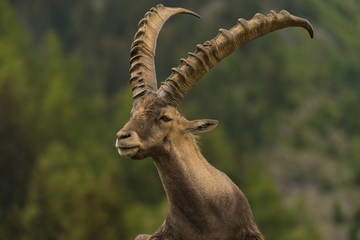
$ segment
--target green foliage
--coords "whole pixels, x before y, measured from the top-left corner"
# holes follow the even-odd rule
[[[360,150],[360,136],[356,136],[354,137],[353,137],[350,144],[349,159],[349,164],[353,167],[354,171],[354,183],[360,186],[360,164],[359,160]]]
[[[358,240],[360,235],[360,207],[358,207],[354,213],[350,223],[349,232],[349,240]]]
[[[166,199],[164,199],[155,204],[145,204],[138,202],[133,203],[128,205],[127,209],[124,216],[125,222],[125,227],[130,235],[129,239],[134,239],[138,234],[143,233],[151,234],[162,224],[166,216],[168,209],[168,203]]]
[[[31,125],[34,119],[34,115],[32,111],[35,106],[30,94],[34,93],[30,87],[31,83],[33,54],[28,34],[22,28],[14,10],[13,11],[6,1],[0,1],[0,147],[0,234],[0,238],[7,239],[17,238],[22,229],[20,218],[21,218],[21,209],[25,201],[27,186],[26,186],[29,175],[28,169],[33,166],[36,144],[32,139]],[[19,147],[23,150],[18,151]]]
[[[283,200],[281,195],[276,188],[274,183],[269,175],[262,168],[255,166],[250,166],[245,172],[242,183],[242,188],[246,195],[252,207],[255,218],[260,229],[267,238],[272,239],[321,239],[321,236],[317,229],[317,227],[311,219],[311,217],[308,212],[306,204],[301,197],[293,208],[287,207]]]
[[[335,201],[333,205],[333,220],[336,224],[340,224],[344,222],[345,221],[345,217],[340,203],[337,201]]]
[[[50,32],[45,36],[46,52],[44,58],[47,64],[44,66],[42,79],[43,77],[44,94],[42,97],[40,108],[40,118],[43,122],[41,132],[48,134],[47,139],[64,139],[66,136],[72,139],[81,134],[79,132],[73,130],[75,129],[79,130],[79,115],[80,111],[77,111],[76,106],[77,97],[75,93],[76,89],[76,79],[72,78],[74,77],[72,69],[68,66],[62,52],[61,43],[54,32]]]
[[[123,180],[121,176],[121,170],[116,162],[107,160],[111,157],[106,158],[93,150],[90,150],[92,157],[87,156],[90,153],[78,153],[71,151],[60,142],[53,142],[48,145],[43,154],[39,158],[33,172],[32,180],[29,186],[29,198],[24,209],[24,221],[27,239],[113,239],[119,236],[126,236],[123,219],[122,220],[123,206],[126,199],[126,193],[119,184]],[[102,159],[104,162],[98,167],[94,168],[94,164],[90,160],[95,157],[98,160]]]
[[[259,226],[267,239],[335,239],[337,233],[354,240],[359,236],[359,211],[353,203],[358,197],[360,182],[360,98],[360,58],[360,27],[359,2],[354,0],[248,1],[187,1],[181,1],[181,6],[197,11],[204,17],[200,21],[188,16],[176,16],[167,23],[159,39],[156,63],[159,81],[163,80],[178,63],[178,59],[194,49],[195,44],[214,37],[219,27],[231,28],[239,17],[250,18],[257,12],[267,13],[271,9],[279,10],[284,8],[295,14],[308,18],[315,28],[315,40],[310,40],[303,29],[288,29],[264,37],[234,53],[209,72],[188,95],[180,107],[190,119],[203,118],[215,118],[220,120],[220,126],[212,132],[200,137],[199,144],[206,158],[219,169],[226,172],[241,188],[248,198]],[[133,239],[138,233],[152,233],[162,223],[167,211],[167,200],[155,167],[150,159],[136,162],[119,157],[114,146],[116,133],[128,120],[132,102],[131,88],[128,84],[128,63],[129,49],[138,22],[154,3],[147,1],[120,0],[112,1],[0,0],[0,239]],[[178,1],[170,0],[165,3],[170,6],[180,6]],[[321,229],[333,229],[329,233]]]

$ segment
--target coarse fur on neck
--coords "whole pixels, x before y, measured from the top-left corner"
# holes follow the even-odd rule
[[[249,236],[259,240],[263,238],[257,227],[249,207],[249,204],[242,192],[239,189],[228,177],[228,176],[215,168],[203,157],[194,139],[193,135],[189,133],[185,135],[181,141],[177,140],[176,144],[172,143],[172,139],[167,140],[166,146],[168,146],[167,151],[162,154],[155,157],[154,162],[157,168],[169,202],[169,211],[164,223],[153,236],[162,239],[234,239],[233,236]],[[186,233],[182,232],[182,229],[187,229]],[[224,236],[225,232],[229,237]]]

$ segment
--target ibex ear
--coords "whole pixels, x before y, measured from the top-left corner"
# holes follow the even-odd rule
[[[201,120],[197,120],[189,121],[186,130],[189,132],[196,133],[200,133],[210,131],[214,129],[218,124],[219,122],[216,120],[205,119]]]

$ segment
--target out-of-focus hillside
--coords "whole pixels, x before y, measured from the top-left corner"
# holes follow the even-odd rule
[[[215,37],[219,28],[230,28],[236,24],[238,18],[250,19],[257,11],[266,14],[272,9],[279,11],[284,8],[291,13],[308,19],[314,27],[315,38],[311,40],[304,29],[287,29],[272,33],[241,48],[211,70],[186,97],[180,107],[189,119],[212,118],[220,120],[220,127],[200,137],[200,146],[207,159],[234,180],[248,197],[258,224],[267,239],[329,239],[360,240],[360,2],[356,0],[248,1],[228,0],[168,1],[162,4],[187,8],[201,14],[201,20],[185,15],[176,16],[165,25],[159,37],[156,60],[158,79],[163,80],[187,53],[195,50],[195,45]],[[137,233],[150,233],[160,226],[167,212],[167,201],[155,168],[151,160],[133,161],[119,157],[114,147],[115,135],[128,118],[132,103],[128,71],[129,50],[139,21],[150,8],[161,2],[118,0],[63,1],[49,0],[0,0],[0,239],[133,239]]]

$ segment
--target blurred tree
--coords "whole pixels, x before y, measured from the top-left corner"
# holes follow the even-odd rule
[[[29,180],[29,171],[33,166],[38,147],[33,135],[32,128],[34,117],[34,103],[31,98],[32,90],[29,86],[32,84],[34,52],[28,35],[21,26],[19,22],[16,14],[11,8],[6,1],[0,1],[0,147],[0,239],[16,239],[22,228],[20,219],[21,217],[21,209],[25,202],[25,197],[27,193],[26,185]]]
[[[272,239],[299,239],[322,239],[321,235],[317,229],[317,227],[308,214],[306,203],[301,199],[293,209],[286,207],[281,195],[276,188],[269,175],[261,168],[257,166],[252,165],[244,171],[244,173],[242,184],[242,188],[248,199],[252,207],[255,218],[260,229],[267,238]]]
[[[345,217],[343,211],[343,210],[340,203],[337,201],[335,201],[333,205],[333,219],[334,223],[339,224],[340,224],[344,223],[345,219]]]
[[[349,240],[359,240],[360,234],[360,207],[358,207],[354,213],[352,219],[350,223],[349,232]]]
[[[94,169],[88,153],[78,153],[71,151],[65,145],[60,142],[51,142],[48,146],[44,153],[39,159],[35,168],[30,186],[30,193],[27,206],[24,211],[24,220],[26,227],[25,239],[114,239],[119,237],[128,238],[122,217],[123,213],[123,204],[127,197],[125,192],[119,184],[123,181],[121,177],[121,170],[116,162],[107,159],[112,159],[99,155],[95,156],[97,160],[103,159],[102,166]],[[95,150],[90,150],[93,155]]]

